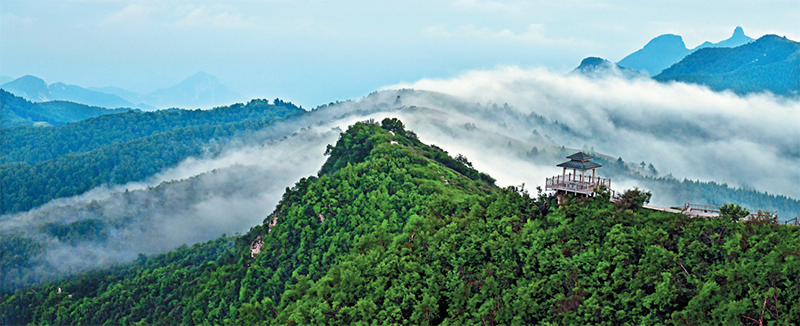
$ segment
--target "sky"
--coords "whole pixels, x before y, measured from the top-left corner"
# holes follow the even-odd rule
[[[62,82],[87,87],[117,86],[142,94],[171,86],[201,70],[217,77],[225,85],[248,98],[281,98],[309,108],[336,100],[357,99],[384,86],[415,82],[424,79],[447,79],[470,71],[515,66],[525,69],[542,68],[555,73],[567,73],[587,56],[599,56],[615,62],[644,46],[651,38],[668,33],[681,35],[690,49],[706,41],[717,42],[729,38],[736,26],[742,26],[747,35],[754,38],[773,33],[800,41],[800,4],[797,0],[719,1],[687,0],[661,1],[620,0],[606,1],[495,1],[464,0],[448,1],[113,1],[92,0],[72,1],[3,0],[0,4],[0,75],[16,78],[28,74],[42,78],[48,83]]]

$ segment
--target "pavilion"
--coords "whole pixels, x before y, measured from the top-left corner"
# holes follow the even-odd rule
[[[591,161],[592,157],[582,152],[578,153],[568,156],[569,161],[556,165],[562,168],[562,175],[552,177],[546,179],[546,190],[554,190],[558,193],[570,193],[582,196],[592,196],[594,193],[594,189],[601,186],[605,186],[606,191],[611,191],[613,196],[611,188],[611,180],[606,178],[596,177],[596,169],[603,166]],[[592,171],[591,176],[585,176],[588,170]],[[568,169],[572,169],[572,173],[566,174]]]

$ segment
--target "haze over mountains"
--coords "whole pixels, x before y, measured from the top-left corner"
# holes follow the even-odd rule
[[[243,103],[213,76],[200,72],[173,86],[142,95],[116,87],[82,88],[26,76],[5,84],[40,103],[0,90],[3,123],[0,140],[0,324],[101,324],[109,322],[152,324],[284,324],[369,322],[480,324],[584,324],[665,323],[698,320],[710,324],[730,324],[763,311],[767,301],[798,302],[800,289],[791,282],[799,275],[797,230],[780,224],[800,214],[800,97],[796,97],[800,44],[771,34],[754,41],[731,48],[705,44],[655,77],[594,56],[567,75],[512,66],[466,72],[454,77],[389,86],[357,99],[331,102],[307,111],[285,100],[254,99]],[[601,187],[593,198],[529,196],[547,178],[564,172],[556,165],[578,150],[592,155],[618,196],[614,202]],[[665,207],[694,203],[716,205],[731,203],[772,213],[739,223],[739,216],[705,219],[641,208],[646,202]],[[104,108],[57,100],[56,96],[183,107],[151,111]],[[769,308],[795,320],[799,312],[777,304]],[[732,38],[717,44],[740,43],[744,32],[739,27]],[[674,36],[662,36],[647,44],[678,43]],[[192,110],[221,100],[229,104],[206,110]]]
[[[800,43],[775,35],[766,35],[753,42],[733,48],[705,48],[695,51],[679,62],[654,77],[658,81],[677,81],[705,85],[716,91],[729,90],[742,94],[767,90],[775,94],[784,95],[797,95],[800,90]]]
[[[112,94],[97,92],[74,85],[67,85],[60,82],[48,85],[44,80],[34,76],[27,75],[1,85],[0,88],[33,102],[42,102],[58,100],[69,101],[94,106],[99,106],[109,108],[129,107],[130,108],[136,107],[136,105],[117,96]]]
[[[171,87],[157,90],[148,94],[142,95],[114,86],[85,88],[75,85],[67,85],[63,83],[48,84],[43,80],[34,76],[27,75],[1,85],[0,88],[33,102],[40,102],[56,100],[62,100],[75,102],[93,106],[100,106],[110,108],[138,108],[146,110],[169,108],[173,107],[190,108],[209,108],[245,100],[242,96],[232,91],[220,83],[216,77],[203,72],[199,72]]]
[[[676,81],[704,85],[715,91],[732,91],[740,94],[757,93],[767,91],[777,95],[796,96],[800,93],[800,43],[775,35],[766,35],[754,41],[743,34],[742,28],[738,26],[732,37],[724,41],[716,43],[707,42],[691,50],[686,49],[680,36],[668,34],[654,38],[642,49],[628,56],[617,64],[601,58],[591,57],[584,59],[581,63],[571,74],[580,74],[593,78],[613,76],[627,78],[644,77],[637,70],[644,72],[661,71],[652,78],[658,81],[665,82]]]
[[[699,46],[693,49],[688,49],[684,43],[682,37],[678,35],[668,34],[661,35],[648,42],[643,48],[632,53],[618,62],[619,65],[627,68],[644,71],[652,76],[658,75],[662,71],[667,68],[683,59],[687,55],[702,48],[713,47],[735,47],[753,41],[753,39],[745,35],[742,27],[737,27],[730,38],[717,43],[705,42]]]

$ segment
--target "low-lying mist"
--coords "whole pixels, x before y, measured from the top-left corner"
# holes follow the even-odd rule
[[[800,177],[800,101],[763,94],[741,97],[731,93],[714,93],[702,87],[680,84],[661,84],[648,79],[594,78],[555,75],[546,71],[502,68],[496,70],[471,72],[449,80],[422,80],[413,84],[393,86],[356,100],[326,104],[295,120],[277,124],[243,138],[225,142],[213,155],[191,158],[140,183],[97,188],[80,196],[58,199],[31,211],[0,217],[0,233],[32,239],[44,246],[39,256],[29,258],[29,264],[1,277],[12,287],[132,260],[140,253],[153,254],[247,230],[260,223],[272,212],[285,190],[301,178],[315,174],[324,162],[325,145],[335,143],[340,131],[360,120],[398,117],[426,143],[438,145],[452,155],[465,154],[475,168],[496,178],[499,186],[525,184],[528,190],[544,185],[544,178],[562,173],[555,165],[577,149],[589,151],[609,163],[621,156],[636,173],[650,173],[637,162],[652,163],[661,175],[720,182],[800,198],[796,185]],[[654,189],[652,184],[622,177],[611,183],[617,191],[637,186],[654,190],[653,203],[667,207],[693,200]],[[100,225],[98,234],[65,235],[64,226],[83,221],[84,228]],[[600,176],[610,171],[608,166],[597,171]],[[23,281],[21,275],[37,275]]]
[[[599,152],[628,160],[653,162],[663,174],[671,173],[677,177],[721,182],[800,198],[800,190],[797,186],[800,174],[800,100],[778,97],[768,94],[757,94],[743,97],[729,92],[717,93],[700,86],[677,83],[662,84],[649,79],[591,78],[558,75],[542,70],[523,70],[512,66],[489,71],[474,71],[448,80],[422,80],[411,84],[397,85],[389,88],[409,88],[445,93],[476,103],[506,103],[511,106],[487,111],[498,113],[493,119],[486,114],[474,122],[477,127],[496,131],[510,137],[524,138],[531,132],[529,122],[518,118],[534,112],[564,124],[562,131],[547,133],[556,143],[575,148],[592,148]]]

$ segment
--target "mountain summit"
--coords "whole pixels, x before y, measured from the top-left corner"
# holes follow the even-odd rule
[[[717,43],[712,43],[707,41],[692,50],[692,51],[696,51],[703,48],[712,47],[735,47],[746,44],[755,40],[744,34],[743,27],[737,26],[734,31],[732,36],[725,40],[721,41]]]
[[[676,81],[700,84],[708,86],[714,90],[731,90],[740,94],[745,93],[769,91],[775,94],[790,95],[800,93],[800,47],[800,43],[775,35],[766,35],[753,42],[733,48],[707,48],[701,49],[689,55],[678,63],[653,78],[660,81]]]
[[[653,39],[649,42],[641,49],[627,56],[618,62],[619,65],[637,70],[644,71],[653,76],[657,75],[665,69],[678,62],[691,53],[703,48],[716,47],[736,47],[747,43],[753,41],[753,39],[745,35],[742,27],[737,26],[734,31],[731,37],[717,43],[705,42],[699,46],[693,49],[687,49],[681,36],[672,34],[667,34],[661,35]]]
[[[230,103],[241,100],[242,96],[232,91],[220,83],[218,79],[214,76],[201,71],[185,79],[179,83],[171,87],[157,90],[145,96],[146,102],[159,108],[178,107],[201,107],[206,108]]]
[[[641,49],[625,57],[618,64],[632,69],[641,70],[651,75],[655,75],[659,73],[664,69],[677,62],[691,52],[687,49],[681,36],[672,34],[665,34],[655,38],[650,41]]]
[[[48,85],[43,79],[30,75],[26,75],[15,80],[1,85],[0,88],[7,90],[11,93],[24,98],[29,101],[36,102],[42,102],[58,100],[69,101],[84,104],[91,106],[97,106],[107,108],[117,108],[121,107],[134,108],[138,106],[115,95],[91,90],[74,85],[69,85],[59,82]]]
[[[614,63],[599,57],[588,57],[583,59],[579,66],[569,73],[569,75],[575,75],[579,74],[584,76],[593,78],[600,77],[613,76],[627,78],[633,78],[646,76],[646,75],[638,71],[620,66]]]

